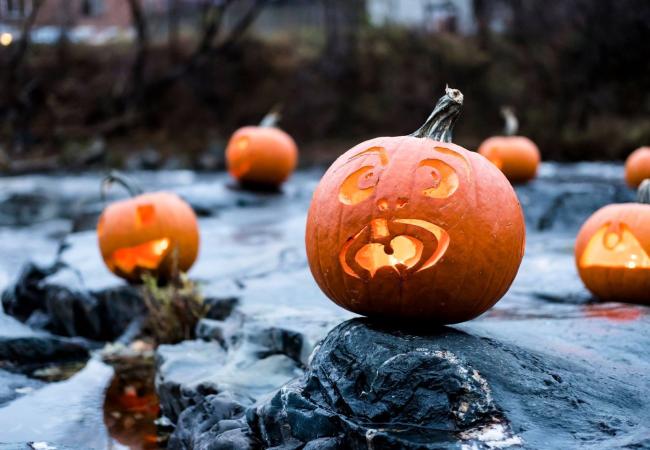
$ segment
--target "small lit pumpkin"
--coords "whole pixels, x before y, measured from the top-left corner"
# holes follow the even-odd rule
[[[634,189],[638,188],[643,180],[650,178],[650,147],[640,147],[630,154],[627,159],[625,165],[625,178],[628,185]]]
[[[296,143],[290,135],[276,127],[279,117],[279,112],[273,110],[262,121],[259,126],[248,126],[241,128],[234,133],[229,142],[226,149],[226,162],[230,174],[244,186],[277,188],[288,178],[296,167],[298,154]]]
[[[122,175],[113,173],[105,179],[105,186],[116,181],[127,189],[133,198],[114,202],[107,206],[100,216],[97,228],[98,242],[104,262],[113,273],[129,281],[138,282],[144,273],[149,273],[161,280],[168,280],[179,272],[186,272],[193,264],[197,256],[199,243],[199,233],[197,219],[191,207],[174,193],[166,192],[143,193]]]
[[[538,147],[529,138],[522,136],[516,136],[518,128],[518,122],[513,112],[510,108],[503,108],[502,111],[506,121],[505,136],[497,136],[486,139],[480,146],[478,152],[487,158],[501,170],[512,183],[523,183],[535,178],[541,158]]]
[[[460,112],[463,97],[459,90],[448,89],[424,125],[410,136],[375,138],[359,144],[340,156],[326,172],[315,191],[308,215],[306,231],[306,250],[311,271],[319,286],[332,301],[349,310],[363,315],[427,321],[431,323],[456,323],[474,318],[493,306],[507,291],[519,268],[524,253],[525,227],[521,207],[512,186],[498,169],[482,156],[451,143],[452,127]]]
[[[619,301],[650,304],[650,180],[644,180],[638,192],[638,203],[629,203],[608,205],[595,212],[583,225],[577,237],[575,249],[576,264],[580,276],[586,287],[598,298],[608,301]]]

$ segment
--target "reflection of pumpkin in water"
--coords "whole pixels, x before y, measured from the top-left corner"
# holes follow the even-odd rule
[[[132,368],[125,370],[117,370],[116,374],[107,390],[104,405],[104,421],[111,437],[117,441],[133,450],[150,450],[160,448],[157,428],[154,422],[159,416],[159,401],[154,388],[154,379],[153,367],[149,366]]]
[[[639,203],[609,205],[599,210],[586,221],[578,234],[575,251],[576,263],[580,276],[588,289],[598,297],[604,300],[650,303],[650,205]],[[641,189],[650,190],[650,182],[646,181],[640,190],[640,199],[644,193]]]
[[[103,259],[110,270],[117,275],[130,281],[139,281],[144,271],[161,279],[169,279],[177,271],[187,271],[195,261],[198,252],[199,236],[197,219],[191,207],[174,193],[157,192],[137,195],[130,199],[113,202],[105,208],[100,217],[97,230],[99,244]],[[123,177],[113,174],[108,181],[115,181],[131,186]]]
[[[514,190],[500,171],[482,156],[451,143],[451,128],[460,111],[462,93],[449,89],[423,127],[411,136],[375,138],[358,145],[339,157],[323,177],[313,197],[307,222],[306,245],[310,268],[319,286],[334,302],[349,310],[366,315],[417,319],[440,323],[453,323],[471,319],[488,309],[504,295],[513,280],[523,256],[525,230],[522,212]]]

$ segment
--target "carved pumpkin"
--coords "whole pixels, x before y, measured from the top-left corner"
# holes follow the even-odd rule
[[[641,183],[644,179],[650,178],[650,147],[640,147],[629,155],[626,161],[625,168],[625,176],[627,184],[634,189],[638,188]]]
[[[273,111],[266,116],[258,126],[249,126],[241,128],[234,133],[229,142],[226,151],[226,162],[230,174],[244,186],[259,187],[278,187],[288,178],[295,168],[298,154],[296,144],[290,135],[275,126],[279,117],[279,112]]]
[[[506,292],[517,273],[524,251],[525,227],[521,208],[513,188],[501,172],[482,156],[451,143],[451,128],[460,112],[463,96],[459,91],[448,88],[426,123],[416,132],[409,136],[375,138],[357,145],[338,158],[324,175],[315,192],[308,214],[306,233],[307,256],[313,276],[324,293],[337,304],[351,311],[365,315],[426,320],[432,323],[456,323],[474,318],[494,305]]]
[[[107,182],[117,182],[128,188],[133,197],[129,199],[114,202],[107,206],[100,216],[97,228],[98,242],[104,262],[111,271],[122,278],[135,282],[140,281],[143,273],[149,273],[161,280],[168,280],[180,271],[185,272],[191,267],[197,257],[199,241],[199,235],[197,219],[191,207],[174,193],[160,192],[141,194],[124,177],[113,174],[107,178]]]
[[[603,300],[632,302],[650,304],[650,180],[645,180],[639,190],[639,203],[614,204],[603,207],[591,216],[582,227],[577,237],[575,251],[576,264],[580,276],[586,287],[596,296]]]
[[[528,181],[532,179],[536,176],[541,157],[538,147],[527,137],[519,136],[515,136],[518,128],[518,123],[516,118],[510,108],[503,108],[502,111],[506,121],[506,136],[497,136],[486,139],[480,146],[478,152],[488,159],[501,170],[512,183],[520,183]]]

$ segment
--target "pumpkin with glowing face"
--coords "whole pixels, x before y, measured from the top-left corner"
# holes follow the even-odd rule
[[[263,120],[260,126],[249,126],[241,128],[234,133],[230,140],[226,149],[226,162],[230,174],[244,186],[263,187],[278,187],[288,178],[296,167],[298,154],[296,143],[290,135],[275,126],[280,115],[276,112],[271,112]]]
[[[199,235],[197,219],[191,207],[175,194],[167,192],[156,192],[137,195],[129,199],[114,202],[107,206],[100,216],[97,229],[99,246],[104,262],[113,273],[129,281],[138,282],[144,273],[148,273],[162,280],[168,280],[178,273],[187,271],[193,264],[197,256],[199,243]],[[118,181],[124,184],[124,180],[113,175],[110,181]]]
[[[641,147],[630,154],[627,159],[625,165],[625,178],[628,185],[634,189],[638,188],[643,180],[650,178],[650,147]]]
[[[307,219],[306,240],[307,256],[313,276],[326,295],[337,304],[351,311],[365,315],[424,320],[434,323],[456,323],[476,317],[491,307],[504,295],[517,273],[524,252],[525,230],[523,216],[516,194],[503,174],[483,157],[450,142],[451,127],[460,111],[462,93],[448,88],[425,125],[411,136],[377,138],[361,143],[339,157],[324,175],[315,192]]]
[[[589,218],[582,227],[576,240],[575,253],[576,263],[579,274],[586,287],[596,296],[603,300],[650,304],[650,203],[650,181],[646,180],[639,191],[639,203],[613,204],[600,209]]]
[[[500,169],[512,183],[523,183],[535,178],[541,158],[539,150],[535,143],[528,138],[523,136],[515,136],[518,126],[518,122],[511,109],[505,107],[502,112],[506,119],[506,136],[496,136],[486,139],[479,147],[478,152],[484,156]]]

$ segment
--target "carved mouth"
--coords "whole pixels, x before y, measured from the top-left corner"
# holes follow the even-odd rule
[[[166,238],[161,239],[147,242],[131,247],[121,248],[113,252],[109,264],[125,273],[130,274],[136,269],[156,270],[164,258],[169,248],[170,241]]]
[[[373,219],[370,224],[346,242],[338,256],[343,269],[348,275],[361,279],[368,279],[374,277],[378,271],[386,268],[398,273],[401,277],[431,268],[442,258],[448,248],[450,239],[448,233],[440,227],[427,221],[416,219]]]
[[[626,224],[622,223],[611,224],[606,222],[591,238],[581,257],[581,265],[584,267],[602,267],[636,269],[650,269],[650,257],[644,250],[641,244],[634,235]]]

